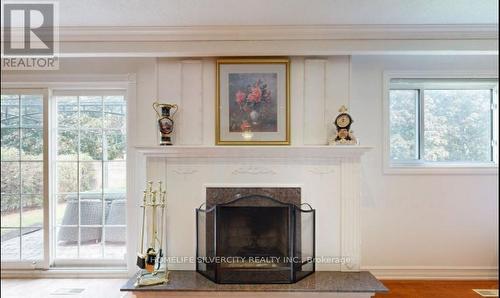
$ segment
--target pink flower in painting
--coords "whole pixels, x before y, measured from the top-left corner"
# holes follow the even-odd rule
[[[253,102],[257,103],[261,101],[261,98],[262,92],[258,83],[257,83],[252,87],[251,88],[251,92],[248,96],[248,100],[251,102]]]
[[[240,90],[239,89],[236,93],[235,98],[236,96],[236,102],[241,105],[244,101],[246,96],[246,94]]]
[[[247,122],[249,121],[244,120],[244,122],[243,120],[240,126],[241,131],[246,131],[251,128],[251,125]]]

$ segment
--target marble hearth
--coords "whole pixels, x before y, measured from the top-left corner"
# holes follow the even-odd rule
[[[252,298],[261,297],[269,298],[276,297],[288,298],[292,297],[341,298],[367,298],[371,297],[376,293],[383,293],[388,292],[387,288],[370,273],[365,271],[359,272],[317,272],[294,284],[263,284],[257,285],[217,284],[198,274],[194,271],[172,271],[171,276],[171,280],[168,284],[139,288],[134,288],[135,277],[132,277],[121,289],[121,291],[133,293],[133,297],[202,297],[206,298],[213,297],[245,297]]]

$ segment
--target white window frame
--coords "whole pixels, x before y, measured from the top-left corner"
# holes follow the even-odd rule
[[[474,72],[469,71],[465,72],[446,72],[424,71],[384,71],[383,76],[383,148],[382,152],[383,156],[383,169],[385,174],[483,174],[489,174],[498,175],[498,139],[494,140],[495,145],[493,149],[493,162],[485,163],[447,162],[425,162],[420,160],[413,162],[392,162],[390,156],[390,100],[391,80],[396,79],[494,79],[498,79],[498,73]],[[493,120],[493,136],[498,137],[498,108],[497,106]],[[498,90],[496,91],[494,101],[498,106]],[[407,88],[414,90],[416,88]]]
[[[76,90],[107,90],[114,89],[125,90],[125,94],[127,109],[126,129],[127,133],[127,159],[126,163],[127,171],[127,197],[129,198],[132,192],[131,188],[133,152],[133,131],[130,126],[135,118],[136,90],[136,75],[132,73],[123,75],[59,75],[55,74],[33,75],[23,75],[11,74],[2,76],[2,89],[47,89],[46,103],[44,107],[44,113],[51,113],[54,105],[51,95],[53,89]],[[43,266],[35,266],[31,263],[20,266],[19,262],[10,264],[2,265],[2,276],[35,276],[39,277],[52,276],[58,272],[65,272],[64,276],[86,274],[89,270],[93,272],[97,269],[105,276],[127,276],[127,266],[130,262],[130,248],[134,247],[128,239],[129,232],[128,217],[127,213],[127,228],[126,256],[124,261],[87,259],[83,260],[70,260],[63,262],[54,263],[53,246],[53,233],[48,232],[53,226],[54,214],[52,201],[50,197],[54,192],[52,181],[44,181],[45,203],[47,203],[44,215],[47,219],[44,224],[47,242],[44,238],[44,248],[45,258]],[[50,134],[54,129],[48,114],[44,121],[45,144],[50,145],[52,140],[49,140]],[[49,180],[53,173],[52,167],[46,161],[44,171],[45,178]],[[43,160],[50,160],[49,155],[54,153],[45,145],[47,153]],[[26,273],[35,269],[42,269],[35,274]],[[127,206],[128,213],[131,206]],[[70,270],[70,274],[63,270]],[[30,270],[18,270],[20,269],[32,269]]]

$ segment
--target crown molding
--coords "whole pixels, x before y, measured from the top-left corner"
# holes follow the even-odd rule
[[[173,27],[59,27],[58,39],[60,46],[59,57],[209,57],[232,56],[314,56],[341,55],[453,55],[498,55],[498,24],[456,24],[454,25],[345,25],[283,26],[207,26]]]
[[[96,26],[90,27],[59,27],[60,42],[95,42],[100,41],[113,42],[148,41],[152,42],[165,41],[248,41],[291,40],[413,40],[426,39],[435,40],[464,39],[468,40],[481,39],[498,39],[498,24],[469,24],[437,25],[320,25],[298,26],[293,25],[275,26],[207,26],[161,27],[152,26],[140,27],[129,26],[125,27]]]

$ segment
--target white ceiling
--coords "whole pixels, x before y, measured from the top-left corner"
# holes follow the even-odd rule
[[[60,0],[60,26],[173,26],[216,25],[316,25],[341,24],[498,24],[498,0],[492,0],[141,0]]]

